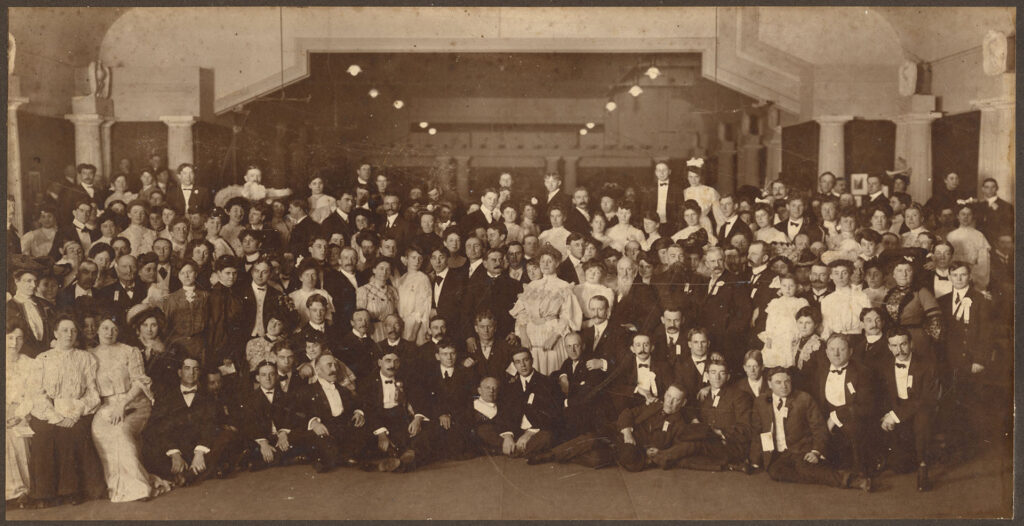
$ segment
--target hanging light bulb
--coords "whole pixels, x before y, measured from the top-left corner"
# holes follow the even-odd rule
[[[634,97],[637,97],[643,93],[643,90],[638,84],[631,87],[628,92]]]
[[[608,101],[605,106],[606,110],[610,112],[615,111],[617,107],[617,104],[613,101]]]
[[[404,102],[401,100],[396,100],[392,103],[395,109],[400,109],[404,107]]]
[[[588,130],[586,128],[582,128],[579,130],[579,134],[582,136],[584,136],[588,134]]]
[[[585,125],[587,129],[592,129],[595,127],[595,123],[593,122],[589,122]]]
[[[656,67],[652,65],[652,66],[648,68],[644,74],[652,80],[656,79],[661,74],[660,70]]]
[[[429,125],[429,123],[425,121],[423,121],[419,123],[419,127],[422,129],[424,129],[428,127]]]
[[[436,128],[429,128],[428,133],[430,135],[436,135],[437,131]]]
[[[353,64],[354,65],[350,65],[347,71],[350,75],[354,77],[358,75],[362,72],[362,70],[360,66]]]
[[[376,89],[370,89],[368,93],[371,98],[375,98],[379,95],[379,91]]]

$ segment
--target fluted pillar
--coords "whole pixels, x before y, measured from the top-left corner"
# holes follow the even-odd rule
[[[724,123],[720,122],[718,125],[719,148],[717,154],[717,178],[716,187],[720,193],[731,193],[735,191],[736,187],[736,142],[732,138],[728,132],[728,126]]]
[[[984,180],[990,177],[996,180],[999,186],[999,196],[1013,204],[1015,200],[1015,99],[1008,97],[972,101],[972,106],[981,110],[979,149],[978,181],[979,189]]]
[[[168,152],[167,156],[168,166],[172,173],[176,173],[177,168],[181,163],[194,163],[194,146],[192,128],[196,120],[196,116],[162,116],[158,118],[168,126],[168,140],[167,144]]]
[[[819,158],[818,173],[832,172],[838,177],[846,177],[845,164],[844,137],[844,124],[854,118],[850,116],[844,116],[828,115],[820,116],[815,119],[820,125],[819,144]]]
[[[64,116],[73,123],[75,130],[75,152],[76,164],[86,163],[96,166],[99,172],[103,166],[103,158],[101,126],[106,119],[103,115],[93,113],[72,113]]]
[[[469,182],[471,156],[455,156],[456,168],[456,188],[460,199],[465,203],[470,203]]]
[[[564,157],[564,187],[567,193],[571,193],[575,191],[578,183],[578,164],[581,157],[575,156]]]
[[[8,139],[7,158],[8,162],[7,177],[7,194],[14,200],[16,208],[13,220],[14,225],[20,233],[25,234],[23,219],[26,207],[24,196],[20,155],[20,144],[17,111],[20,106],[30,101],[26,97],[9,97],[8,102],[8,112],[7,133]]]
[[[111,129],[115,121],[112,119],[106,119],[100,124],[102,154],[103,164],[99,168],[102,179],[108,184],[111,182],[111,177],[114,172],[112,154]]]
[[[933,121],[942,115],[937,112],[903,114],[896,119],[897,130],[896,135],[896,157],[906,160],[911,170],[908,191],[914,201],[922,203],[928,200],[932,193],[932,139],[931,126]]]

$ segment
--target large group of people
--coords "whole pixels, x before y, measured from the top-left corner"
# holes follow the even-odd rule
[[[168,171],[157,156],[138,174],[125,161],[107,184],[90,164],[78,165],[30,206],[37,224],[21,234],[10,223],[20,203],[8,202],[6,499],[13,506],[42,507],[100,498],[118,502],[146,499],[211,478],[305,462],[318,473],[343,468],[402,473],[430,463],[491,455],[639,471],[650,467],[754,473],[763,470],[772,480],[871,490],[873,477],[888,469],[917,473],[917,490],[930,489],[929,466],[941,448],[967,456],[985,439],[985,408],[1010,402],[992,391],[1013,352],[1013,210],[989,178],[976,198],[961,190],[956,173],[925,203],[912,202],[905,174],[871,174],[865,195],[852,195],[845,178],[826,172],[807,190],[780,180],[723,194],[707,184],[702,160],[687,161],[684,181],[659,161],[650,179],[626,187],[605,182],[563,190],[559,173],[547,173],[537,191],[506,173],[467,204],[432,182],[395,181],[366,162],[344,180],[313,175],[305,188],[266,188],[256,165],[247,169],[242,185],[208,189],[189,163]]]

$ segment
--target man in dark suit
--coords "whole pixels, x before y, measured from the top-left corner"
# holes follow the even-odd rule
[[[499,455],[503,453],[503,446],[505,441],[501,434],[504,428],[505,417],[499,401],[498,394],[504,383],[493,377],[488,376],[482,379],[476,389],[479,396],[473,400],[471,406],[467,408],[469,414],[470,432],[473,448],[489,455]]]
[[[621,355],[621,349],[627,345],[628,335],[624,328],[613,325],[608,319],[610,307],[607,297],[596,295],[589,300],[589,308],[593,316],[591,325],[583,328],[580,332],[583,340],[584,351],[591,359],[606,360],[603,368],[607,371],[614,370]]]
[[[436,422],[428,421],[422,409],[413,404],[420,404],[423,399],[417,399],[415,386],[407,385],[399,374],[400,358],[394,351],[383,349],[377,352],[377,374],[357,380],[357,392],[362,408],[366,413],[367,427],[375,435],[376,441],[375,455],[395,470],[410,471],[435,459],[439,437]],[[398,460],[398,465],[394,465],[394,460]]]
[[[980,432],[978,418],[985,410],[980,394],[986,367],[992,364],[993,347],[992,342],[992,302],[971,284],[971,269],[969,264],[957,260],[949,266],[949,275],[953,291],[937,299],[941,311],[944,329],[940,343],[944,347],[945,371],[940,371],[945,380],[942,406],[943,420],[949,426],[952,442],[961,449],[961,453],[968,453],[977,442],[975,438]]]
[[[737,213],[738,208],[735,197],[729,193],[720,198],[720,206],[723,216],[723,221],[716,234],[720,246],[728,246],[732,238],[737,234],[742,234],[746,235],[747,239],[753,239],[753,235],[748,225],[740,219]]]
[[[142,434],[142,457],[148,471],[179,485],[191,484],[205,479],[216,469],[220,452],[213,447],[218,441],[215,425],[215,407],[209,393],[197,387],[201,369],[197,360],[187,357],[181,361],[178,372],[180,383],[157,396],[152,413]]]
[[[466,339],[466,358],[462,360],[462,367],[474,369],[477,376],[481,378],[489,376],[496,378],[503,382],[510,374],[509,369],[515,349],[505,340],[496,339],[496,322],[495,317],[488,308],[475,314],[473,328],[475,335]]]
[[[641,332],[649,332],[657,323],[661,310],[656,293],[651,286],[635,282],[638,271],[637,263],[625,256],[619,260],[617,267],[616,299],[608,322],[616,327],[629,328]]]
[[[697,323],[706,328],[714,351],[724,355],[731,368],[739,370],[742,366],[742,358],[746,348],[747,331],[751,317],[751,306],[749,294],[739,278],[724,268],[724,252],[716,246],[707,250],[704,257],[704,264],[710,274],[710,279],[697,286],[702,288],[695,291],[698,310]]]
[[[276,315],[280,309],[282,294],[272,287],[267,286],[270,275],[270,264],[266,259],[261,259],[252,265],[249,273],[251,280],[248,285],[236,289],[241,301],[242,308],[240,318],[240,324],[249,337],[264,336],[269,319]]]
[[[716,354],[711,356],[707,365],[709,384],[706,395],[698,397],[698,401],[694,404],[700,424],[706,426],[708,438],[701,442],[702,447],[701,454],[684,460],[680,466],[693,469],[719,471],[726,469],[750,474],[752,470],[748,462],[749,448],[751,437],[750,421],[753,401],[753,397],[748,393],[739,389],[735,384],[729,385],[729,374],[726,363],[721,355]]]
[[[588,235],[591,231],[590,222],[593,216],[589,208],[589,195],[588,190],[584,187],[579,187],[575,189],[572,198],[572,207],[565,209],[565,216],[564,227],[571,232],[577,233],[583,235]]]
[[[75,307],[79,298],[91,298],[95,292],[93,287],[99,274],[99,267],[92,260],[85,260],[80,263],[76,272],[76,279],[64,287],[57,293],[56,300],[56,307],[63,309],[71,309]]]
[[[180,186],[176,185],[168,189],[166,196],[166,205],[175,210],[179,216],[187,216],[192,214],[209,212],[213,205],[213,197],[209,188],[195,185],[196,176],[194,166],[188,163],[182,163],[177,170]]]
[[[664,396],[664,401],[660,404],[655,400],[648,404],[627,409],[621,412],[616,424],[621,436],[616,436],[615,453],[617,463],[629,472],[641,471],[650,464],[665,469],[670,469],[684,459],[700,453],[702,446],[701,442],[707,438],[710,432],[702,425],[688,422],[682,412],[687,396],[680,386],[672,384],[667,389]]]
[[[310,432],[302,425],[306,423],[299,418],[294,406],[293,397],[281,390],[277,380],[278,376],[276,364],[264,360],[255,367],[254,375],[258,388],[245,393],[240,401],[241,431],[245,442],[247,462],[254,471],[274,465],[278,465],[297,455],[301,450],[298,444],[311,442]]]
[[[698,393],[709,385],[709,354],[710,343],[707,330],[701,327],[696,327],[687,331],[686,340],[687,351],[682,355],[675,356],[673,361],[674,373],[676,377],[676,382],[688,392]],[[696,395],[690,403],[698,401]]]
[[[444,337],[436,346],[437,350],[433,367],[425,367],[419,371],[419,380],[420,400],[417,405],[430,420],[437,423],[441,457],[451,460],[459,460],[467,458],[469,451],[468,443],[471,420],[468,411],[473,389],[479,383],[474,370],[457,366],[457,351],[453,340]]]
[[[787,482],[810,483],[843,488],[857,487],[869,492],[871,488],[871,479],[835,470],[824,462],[823,454],[828,440],[828,429],[817,404],[808,393],[793,390],[789,370],[780,367],[771,369],[767,372],[771,394],[755,400],[752,421],[754,434],[751,443],[751,459],[764,464],[772,480]]]
[[[584,280],[584,266],[582,260],[584,249],[584,235],[573,231],[566,239],[567,257],[558,266],[556,270],[556,276],[561,279],[569,283],[576,284],[581,284]]]
[[[8,322],[21,327],[24,334],[24,341],[21,353],[33,358],[39,354],[51,348],[50,342],[54,339],[50,320],[51,314],[48,302],[44,299],[35,296],[38,278],[41,273],[41,269],[35,268],[17,268],[13,273],[15,288],[15,293],[11,299],[7,300],[6,307]]]
[[[509,313],[523,289],[522,284],[509,278],[502,270],[502,264],[504,256],[502,249],[498,248],[492,248],[487,251],[483,264],[485,272],[479,272],[469,280],[466,294],[468,314],[474,315],[483,309],[489,309],[495,316],[497,324],[495,330],[495,338],[503,341],[514,328],[515,321]],[[470,327],[466,327],[460,332],[467,335],[470,331]]]
[[[771,251],[771,247],[763,241],[754,241],[749,246],[747,256],[748,268],[740,281],[747,281],[753,322],[750,333],[749,346],[759,348],[761,344],[756,335],[765,330],[764,324],[766,320],[765,310],[769,302],[777,297],[780,284],[775,273],[768,266]]]
[[[102,236],[98,228],[91,228],[86,224],[92,209],[92,203],[84,196],[80,196],[72,205],[71,212],[72,220],[59,226],[53,242],[49,256],[56,261],[62,258],[61,251],[67,241],[75,241],[81,245],[84,253],[88,253],[91,244]]]
[[[404,250],[407,240],[411,234],[411,225],[401,213],[401,206],[399,196],[389,193],[383,196],[383,215],[378,226],[378,231],[382,238],[388,237],[395,239],[399,250]]]
[[[250,327],[244,327],[241,317],[243,311],[242,298],[235,287],[238,275],[239,259],[231,255],[224,255],[216,260],[214,269],[217,273],[218,283],[211,288],[209,295],[210,314],[209,327],[210,354],[213,358],[210,363],[214,365],[219,365],[230,359],[236,366],[245,363],[244,354],[244,345],[248,340]]]
[[[78,180],[76,184],[65,189],[59,197],[58,217],[62,219],[67,218],[76,203],[83,199],[95,206],[98,211],[104,210],[106,200],[111,191],[95,183],[97,169],[94,165],[82,163],[76,166]]]
[[[874,424],[871,420],[876,411],[876,383],[871,369],[861,362],[851,361],[852,349],[846,334],[833,334],[828,339],[825,350],[828,362],[821,362],[818,370],[814,372],[812,394],[826,415],[826,426],[829,432],[828,455],[834,465],[851,470],[862,476],[867,474],[868,462],[871,446],[869,442],[870,431]]]
[[[492,187],[488,187],[481,192],[480,203],[480,208],[466,215],[460,223],[464,238],[474,235],[477,229],[483,228],[483,229],[495,222],[494,213],[498,198],[497,190]]]
[[[517,374],[509,378],[503,391],[501,401],[502,413],[505,418],[503,430],[500,435],[503,439],[502,451],[506,456],[531,458],[550,449],[560,432],[562,396],[554,381],[534,369],[531,351],[525,348],[521,348],[513,354],[512,358]]]
[[[317,358],[314,367],[316,374],[316,382],[297,392],[294,403],[297,411],[298,424],[310,431],[308,448],[312,451],[314,471],[321,473],[340,465],[356,465],[359,453],[368,445],[369,435],[365,416],[360,406],[360,401],[339,383],[338,361],[326,353]],[[393,470],[398,466],[395,460],[378,467],[382,470]]]
[[[354,205],[354,199],[352,190],[348,189],[340,190],[336,204],[337,209],[327,217],[323,219],[320,225],[323,235],[327,237],[329,242],[334,235],[340,235],[342,239],[342,245],[348,245],[354,232],[355,232],[350,215]]]
[[[378,347],[385,352],[395,353],[403,363],[410,364],[405,367],[406,371],[411,373],[416,372],[410,367],[416,356],[416,345],[412,342],[402,338],[404,323],[401,317],[396,314],[388,314],[382,322],[384,329],[385,337],[376,342]]]
[[[885,195],[880,174],[870,174],[867,178],[867,195],[862,205],[862,209],[872,209],[882,205],[889,206],[889,198]]]
[[[304,199],[295,199],[289,202],[288,215],[292,222],[292,229],[289,237],[288,250],[297,256],[307,257],[309,254],[309,246],[315,237],[320,236],[321,226],[308,215],[308,201]],[[324,239],[325,243],[329,240],[325,237]]]
[[[344,330],[338,323],[329,323],[326,318],[328,307],[328,301],[322,294],[312,294],[306,301],[306,308],[310,319],[297,330],[294,338],[295,348],[300,350],[304,348],[304,342],[309,341],[314,335],[322,338],[325,343],[325,347],[337,356],[341,356],[339,344],[349,331]],[[300,358],[300,363],[304,361]]]
[[[338,357],[349,367],[356,376],[358,381],[372,376],[375,367],[373,358],[378,346],[369,336],[370,324],[370,313],[364,309],[357,309],[352,315],[352,328],[342,339],[338,345],[339,349]]]
[[[461,330],[464,317],[462,300],[466,289],[466,278],[461,273],[448,268],[449,252],[445,247],[436,247],[430,255],[430,260],[433,271],[431,278],[433,282],[432,305],[432,314],[436,314],[445,318],[448,324],[450,335],[454,338],[462,337]]]
[[[939,384],[934,361],[925,356],[914,355],[914,344],[908,331],[900,326],[888,331],[886,337],[893,357],[886,368],[880,372],[885,390],[883,394],[881,427],[883,432],[883,441],[889,452],[879,471],[890,468],[897,472],[904,473],[917,469],[917,491],[927,491],[931,487],[928,475],[929,445],[932,438],[932,420],[939,392]]]
[[[610,373],[608,394],[616,414],[626,409],[652,403],[659,399],[676,379],[674,370],[668,360],[651,354],[651,338],[645,334],[638,333],[633,335],[629,349],[632,354],[624,353],[620,356],[618,365]]]
[[[673,364],[689,355],[687,348],[686,335],[691,327],[683,315],[682,308],[673,305],[664,309],[661,318],[661,322],[652,332],[653,354],[666,359]]]
[[[1008,229],[1012,232],[1015,217],[1013,205],[1004,200],[998,196],[999,185],[993,178],[985,178],[981,188],[981,196],[983,201],[978,207],[978,230],[983,232],[991,245],[996,245],[996,234]]]
[[[125,321],[128,310],[132,307],[140,303],[145,299],[147,292],[145,284],[137,280],[137,262],[136,257],[126,254],[117,258],[114,268],[118,279],[113,283],[97,290],[95,296],[99,301],[104,302],[117,313],[119,321]]]
[[[806,234],[811,243],[823,240],[824,234],[821,228],[805,216],[805,199],[799,196],[794,196],[788,201],[786,206],[789,213],[789,217],[787,221],[780,222],[775,224],[775,228],[787,236],[791,243],[799,234]]]
[[[682,206],[685,201],[683,183],[671,179],[671,171],[666,162],[658,162],[654,168],[656,186],[644,194],[645,209],[653,210],[658,214],[661,224],[659,231],[663,237],[668,237],[675,233],[682,221],[681,212]]]
[[[550,172],[545,174],[543,182],[547,193],[538,200],[537,211],[537,225],[542,232],[551,228],[549,211],[553,208],[559,208],[562,210],[567,210],[572,207],[572,201],[561,188],[563,183],[562,175],[556,172]]]

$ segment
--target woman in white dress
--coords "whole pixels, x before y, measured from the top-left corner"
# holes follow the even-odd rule
[[[715,188],[703,184],[702,179],[704,160],[699,158],[691,158],[687,163],[687,178],[689,185],[684,191],[684,200],[695,200],[701,209],[700,219],[701,225],[710,231],[714,231],[714,225],[721,225],[724,219],[724,215],[720,207],[720,195]],[[714,223],[709,218],[710,213]]]
[[[587,262],[583,264],[585,280],[584,283],[574,286],[574,291],[581,307],[583,314],[583,326],[587,326],[591,325],[591,320],[594,316],[589,307],[590,299],[596,296],[604,296],[607,300],[609,309],[614,305],[615,295],[614,291],[605,284],[606,270],[604,262],[596,259]]]
[[[772,220],[774,212],[769,204],[763,203],[759,203],[755,206],[754,213],[754,218],[757,228],[754,233],[755,240],[764,242],[769,244],[778,243],[788,243],[788,236],[774,227]]]
[[[6,356],[5,369],[6,391],[5,476],[5,492],[8,509],[21,508],[27,506],[30,480],[29,467],[30,444],[33,433],[29,425],[29,416],[32,406],[31,398],[28,396],[27,383],[34,360],[20,351],[23,347],[25,330],[21,325],[14,323],[9,318],[6,330]]]
[[[92,431],[94,442],[102,464],[107,483],[108,495],[112,502],[125,502],[143,499],[170,490],[169,483],[148,473],[141,463],[139,444],[142,430],[152,411],[153,394],[151,390],[151,379],[146,375],[143,358],[139,350],[122,343],[118,343],[118,328],[112,316],[102,316],[99,326],[99,345],[89,350],[99,363],[96,382],[101,399],[101,404],[92,421]]]
[[[591,229],[590,236],[601,244],[601,247],[608,246],[611,240],[607,234],[607,225],[608,221],[602,212],[593,212],[590,222]]]
[[[325,187],[325,183],[322,177],[318,176],[314,176],[310,181],[308,186],[311,192],[309,199],[308,197],[310,216],[315,222],[320,223],[336,209],[336,199],[328,194],[324,193]]]
[[[407,272],[395,281],[398,294],[398,313],[404,322],[404,329],[403,338],[413,342],[417,345],[422,345],[427,339],[433,289],[431,280],[425,273],[420,270],[425,259],[424,254],[417,247],[409,247],[406,251],[406,255],[402,260],[407,268]]]
[[[974,227],[974,213],[970,206],[966,204],[958,206],[957,217],[960,227],[950,232],[945,239],[953,246],[957,258],[964,260],[971,264],[971,284],[981,290],[987,290],[989,281],[991,264],[991,245],[982,233]]]
[[[558,278],[555,273],[561,258],[556,249],[546,247],[541,249],[538,256],[541,278],[525,285],[524,290],[509,313],[515,318],[515,334],[519,337],[523,347],[531,349],[536,369],[546,375],[558,369],[568,356],[563,344],[564,336],[581,328],[582,312],[577,298],[573,292],[573,285]]]
[[[299,266],[297,273],[301,284],[300,288],[288,294],[299,316],[298,326],[303,327],[309,322],[309,311],[306,303],[309,297],[318,294],[324,297],[327,301],[327,318],[328,322],[332,321],[335,310],[332,297],[324,288],[316,288],[320,267],[314,258],[305,258]]]
[[[649,210],[644,214],[643,221],[643,230],[646,235],[646,239],[640,243],[643,251],[649,251],[657,240],[662,238],[659,231],[660,225],[660,219],[656,212]]]
[[[633,226],[630,222],[635,211],[635,206],[628,202],[620,204],[616,212],[618,223],[607,230],[607,236],[609,240],[608,246],[622,253],[626,244],[628,241],[635,241],[641,244],[645,239],[645,235],[641,230]]]

